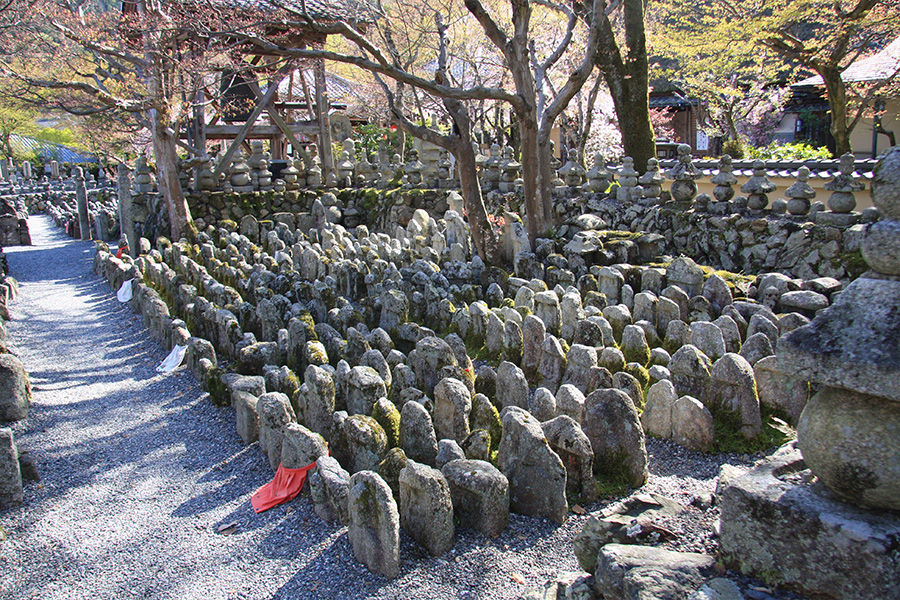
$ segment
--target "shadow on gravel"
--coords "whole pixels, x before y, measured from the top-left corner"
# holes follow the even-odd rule
[[[67,243],[63,245],[50,245],[9,247],[5,249],[11,260],[14,275],[18,281],[24,283],[49,280],[58,281],[76,281],[82,278],[72,276],[73,268],[71,263],[82,260],[88,262],[92,261],[93,244],[89,242],[71,242],[64,237]]]
[[[212,511],[253,491],[265,482],[256,482],[244,475],[257,467],[258,455],[258,445],[254,444],[246,447],[211,466],[206,473],[197,478],[197,483],[212,482],[221,482],[221,485],[190,498],[171,512],[172,517],[184,517],[195,516]],[[249,499],[221,521],[229,523],[234,513],[245,513],[249,505]],[[190,453],[190,449],[186,443],[186,451]]]

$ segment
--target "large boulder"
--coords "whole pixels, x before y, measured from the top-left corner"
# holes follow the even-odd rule
[[[762,426],[759,397],[758,397],[753,367],[740,354],[728,353],[714,363],[711,374],[707,406],[715,413],[719,411],[732,416],[729,420],[736,424],[738,431],[745,439],[752,440],[760,434]]]
[[[671,379],[678,395],[690,395],[704,402],[707,397],[711,373],[712,362],[706,355],[695,346],[686,343],[673,354],[667,367],[671,375]]]
[[[677,552],[654,547],[634,545],[608,544],[600,550],[594,575],[594,585],[597,592],[606,600],[684,600],[700,587],[706,575],[711,571],[716,559],[709,555]]]
[[[305,467],[315,462],[321,457],[329,455],[327,445],[322,436],[296,423],[289,423],[282,429],[283,437],[281,455],[281,464],[287,469],[296,469]]]
[[[838,500],[811,476],[800,453],[793,444],[788,444],[747,472],[725,479],[720,475],[717,493],[721,512],[720,544],[722,558],[745,573],[768,577],[800,591],[810,598],[847,599],[895,598],[900,587],[900,571],[897,567],[897,515],[892,511],[864,510]]]
[[[317,466],[310,476],[310,493],[316,514],[322,519],[330,522],[337,521],[344,525],[349,524],[349,510],[348,503],[350,474],[342,468],[336,459],[330,456],[323,456],[316,460]]]
[[[437,435],[439,439],[452,439],[460,443],[469,435],[469,417],[472,406],[471,395],[466,385],[461,381],[454,378],[444,378],[434,387],[434,422]]]
[[[0,422],[15,421],[27,418],[31,397],[31,385],[23,364],[18,358],[11,354],[3,353],[0,356]]]
[[[417,387],[430,397],[432,397],[434,388],[442,378],[441,372],[445,366],[457,366],[458,362],[454,352],[450,345],[441,338],[431,336],[423,338],[416,343],[415,350],[411,352],[408,358],[408,363],[415,373],[417,380]]]
[[[559,523],[564,522],[567,516],[568,506],[566,495],[566,471],[559,456],[550,448],[539,422],[527,411],[513,407],[505,408],[502,414],[503,436],[498,450],[497,461],[499,468],[508,479],[510,488],[510,502],[512,509],[522,514],[544,516]]]
[[[712,413],[698,400],[690,396],[683,396],[675,402],[672,412],[672,439],[677,443],[689,449],[699,451],[710,451],[713,446],[715,429]]]
[[[584,571],[592,573],[596,570],[599,551],[604,545],[612,543],[635,544],[643,538],[658,535],[655,525],[662,520],[670,519],[684,512],[685,508],[675,500],[655,494],[634,494],[604,510],[601,515],[590,516],[574,540],[573,547],[576,558]],[[635,526],[639,526],[640,530],[635,532]]]
[[[286,425],[295,421],[295,415],[287,396],[279,392],[269,392],[260,396],[257,405],[259,417],[259,440],[260,448],[267,455],[271,469],[276,471],[281,461],[282,446],[284,435],[283,430]]]
[[[807,465],[835,495],[846,502],[865,507],[900,510],[900,404],[875,396],[837,388],[826,387],[810,400],[802,414],[797,427],[797,444]]]
[[[387,396],[387,389],[384,381],[375,369],[365,366],[352,367],[346,381],[346,405],[348,414],[371,415],[373,406],[378,399]]]
[[[232,403],[234,407],[237,432],[245,444],[251,444],[259,439],[259,418],[257,410],[258,402],[258,398],[250,393],[241,391],[236,391],[232,393]]]
[[[23,489],[21,473],[19,462],[19,457],[12,430],[8,428],[0,428],[0,510],[5,510],[23,502]]]
[[[409,401],[404,404],[400,412],[400,445],[409,459],[434,467],[438,448],[438,444],[431,416],[421,403],[414,401]]]
[[[616,389],[595,390],[587,397],[583,429],[591,443],[594,453],[594,472],[599,476],[624,480],[629,486],[636,487],[643,485],[649,474],[645,438],[636,407],[628,394]]]
[[[303,419],[304,425],[313,431],[322,435],[327,441],[331,439],[333,420],[332,416],[335,410],[335,384],[332,374],[327,370],[315,365],[308,365],[304,375],[304,384],[301,389],[303,408]]]
[[[591,503],[599,497],[597,484],[593,475],[593,459],[594,455],[590,441],[582,430],[579,424],[569,416],[562,415],[541,424],[543,430],[550,448],[559,456],[566,468],[567,474],[567,492],[569,497],[578,499],[581,503]]]
[[[519,407],[524,409],[528,407],[530,392],[529,384],[522,369],[510,362],[502,362],[497,369],[497,403],[502,409],[511,406]]]
[[[440,470],[407,459],[406,465],[401,471],[399,477],[400,514],[401,524],[410,536],[426,549],[433,556],[440,556],[452,548],[455,530],[453,522],[453,506],[449,486]]]
[[[348,416],[343,411],[335,412],[335,426],[331,448],[333,456],[352,474],[364,470],[376,471],[388,450],[387,436],[382,427],[372,417],[361,415],[354,415]]]
[[[454,509],[454,514],[461,526],[474,528],[491,538],[499,535],[508,523],[509,513],[509,483],[506,477],[496,468],[488,462],[475,460],[454,460],[445,464],[441,470],[449,486]]]
[[[774,356],[769,356],[758,361],[753,367],[759,398],[760,404],[780,410],[787,416],[790,423],[796,425],[803,410],[810,398],[810,383],[782,371],[778,364],[778,358]]]
[[[372,471],[365,470],[354,474],[349,481],[349,494],[348,501],[350,521],[348,528],[348,537],[352,545],[355,557],[371,571],[392,579],[399,574],[399,516],[398,509],[390,488],[378,474]]]
[[[649,388],[641,420],[644,431],[648,434],[665,439],[671,438],[673,429],[672,416],[675,403],[678,397],[673,384],[667,380],[660,380]]]

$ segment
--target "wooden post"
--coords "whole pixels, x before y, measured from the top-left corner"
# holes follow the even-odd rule
[[[79,222],[79,228],[81,240],[88,241],[92,239],[92,235],[87,202],[87,194],[85,184],[85,179],[82,167],[76,167],[75,184],[76,199]]]
[[[320,59],[315,62],[315,91],[317,114],[320,132],[318,138],[320,156],[322,161],[323,177],[334,171],[334,159],[332,151],[332,143],[330,129],[329,111],[330,105],[327,95],[324,60]]]
[[[120,163],[117,168],[117,190],[120,230],[121,234],[125,239],[128,246],[129,254],[133,257],[137,257],[137,242],[134,230],[134,225],[132,209],[131,182],[128,168],[125,164]]]

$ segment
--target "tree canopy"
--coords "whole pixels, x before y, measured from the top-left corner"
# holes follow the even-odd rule
[[[766,86],[777,81],[791,81],[802,75],[817,74],[822,78],[831,116],[831,131],[838,155],[850,151],[850,134],[879,92],[889,81],[857,83],[843,81],[841,73],[855,61],[880,49],[900,34],[900,4],[895,0],[779,0],[707,1],[661,0],[658,22],[654,24],[661,53],[678,61],[673,71],[691,92],[706,100],[725,117],[725,122],[746,119],[755,104],[763,99]],[[729,126],[729,136],[737,131]]]

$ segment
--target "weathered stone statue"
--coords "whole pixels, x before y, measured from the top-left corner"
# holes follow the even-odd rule
[[[741,186],[741,191],[748,194],[748,202],[747,206],[752,210],[763,210],[768,204],[768,194],[774,191],[778,187],[766,178],[766,165],[764,161],[760,160],[753,161],[752,169],[753,175],[746,183]]]
[[[733,175],[732,156],[725,154],[720,158],[718,173],[711,178],[711,182],[715,185],[713,195],[718,202],[726,202],[732,199],[735,193],[733,187],[739,180]]]
[[[593,164],[591,168],[586,175],[588,180],[587,187],[588,191],[595,193],[605,193],[609,188],[613,180],[613,175],[606,167],[606,160],[599,152],[594,155]]]
[[[671,191],[672,199],[678,202],[690,202],[696,195],[698,190],[696,180],[703,174],[692,164],[691,147],[686,144],[679,144],[677,148],[678,163],[671,169],[666,172],[666,177],[673,180]]]
[[[660,198],[665,177],[660,173],[657,159],[653,158],[647,160],[647,171],[637,180],[643,190],[640,198],[634,198],[643,204],[651,206],[658,204]]]
[[[809,167],[803,166],[798,171],[797,181],[785,190],[785,195],[788,199],[787,204],[787,211],[792,215],[800,216],[808,214],[811,206],[810,202],[816,195],[816,191],[808,184],[809,171]]]
[[[633,191],[638,181],[638,173],[634,168],[634,162],[632,157],[627,156],[623,158],[623,164],[618,173],[619,177],[619,185],[616,196],[617,200],[626,202],[633,200]]]
[[[846,153],[840,157],[840,170],[833,180],[825,184],[825,189],[832,192],[827,202],[830,211],[819,211],[816,215],[816,222],[823,225],[840,226],[851,226],[859,222],[859,215],[853,212],[856,206],[855,192],[865,189],[865,184],[854,175],[855,159],[854,154]]]
[[[559,175],[570,189],[576,188],[580,188],[584,180],[585,170],[578,162],[577,150],[573,148],[568,151],[568,160],[559,171]]]

